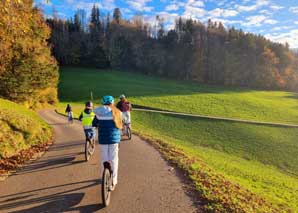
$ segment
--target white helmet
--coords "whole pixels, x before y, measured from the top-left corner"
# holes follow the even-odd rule
[[[125,98],[125,95],[124,94],[120,95],[119,99],[120,98],[121,99]]]

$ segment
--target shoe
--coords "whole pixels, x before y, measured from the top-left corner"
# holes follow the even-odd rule
[[[110,191],[114,191],[116,187],[116,183],[115,186],[113,183],[110,187]]]

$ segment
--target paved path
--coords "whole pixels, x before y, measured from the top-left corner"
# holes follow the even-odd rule
[[[198,115],[196,114],[183,113],[167,111],[151,109],[138,108],[134,108],[134,111],[138,111],[149,112],[165,114],[176,115],[191,117],[203,118],[217,120],[229,121],[236,122],[251,124],[263,125],[272,126],[281,127],[298,128],[298,125],[296,124],[290,124],[271,122],[265,122],[249,120],[232,118],[219,117],[213,116]]]
[[[195,204],[190,195],[187,185],[179,178],[179,172],[175,171],[169,172],[170,166],[162,158],[156,150],[136,136],[133,137],[133,141],[123,141],[120,148],[119,183],[112,195],[111,205],[107,208],[102,208],[100,179],[99,154],[98,146],[95,154],[89,162],[84,162],[84,155],[83,151],[84,143],[84,137],[82,129],[78,121],[71,125],[67,123],[66,118],[56,114],[54,111],[48,110],[39,113],[45,120],[54,127],[55,135],[55,143],[43,157],[22,169],[4,181],[0,183],[0,212],[22,212],[26,213],[43,212],[98,212],[121,213],[130,212],[166,213],[181,212],[186,213],[198,211]]]

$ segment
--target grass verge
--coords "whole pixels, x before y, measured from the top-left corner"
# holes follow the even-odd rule
[[[298,210],[298,174],[297,161],[298,145],[294,140],[298,135],[297,129],[289,128],[271,127],[249,124],[243,124],[235,122],[218,121],[214,121],[206,119],[191,119],[180,116],[172,116],[159,114],[140,112],[133,112],[133,128],[137,133],[153,143],[164,153],[166,157],[188,172],[189,175],[196,185],[197,189],[208,202],[207,209],[212,210],[228,212],[283,212],[290,211],[294,212]]]
[[[1,128],[0,137],[0,167],[1,165],[0,173],[4,173],[8,170],[11,170],[16,168],[25,161],[29,159],[36,153],[40,151],[44,151],[46,149],[52,138],[52,131],[50,127],[41,119],[40,119],[36,113],[24,107],[10,101],[2,99],[0,99],[0,130]]]

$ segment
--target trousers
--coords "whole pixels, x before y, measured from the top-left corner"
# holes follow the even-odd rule
[[[104,168],[103,165],[103,163],[107,161],[111,163],[111,165],[113,172],[113,177],[112,175],[113,180],[113,184],[116,185],[118,180],[118,154],[119,148],[118,143],[114,144],[102,144],[100,145],[101,149],[102,167],[102,172]]]

